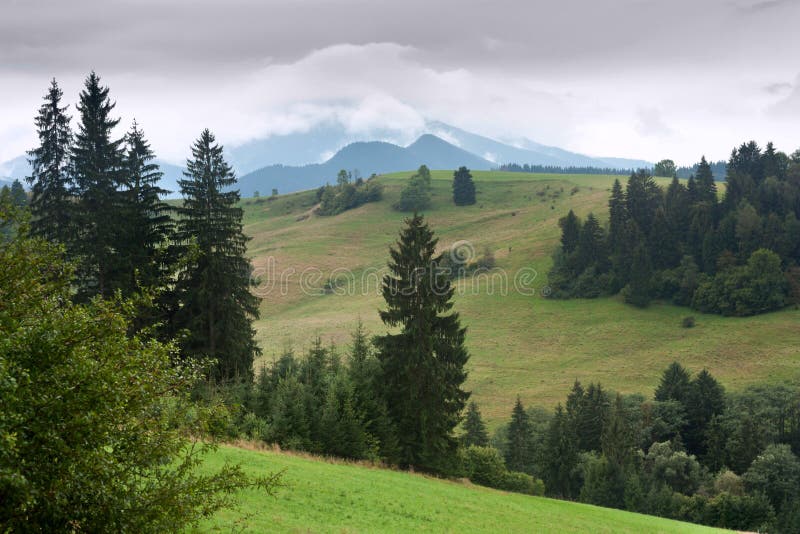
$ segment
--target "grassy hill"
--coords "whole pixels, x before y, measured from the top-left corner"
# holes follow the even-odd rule
[[[469,207],[455,207],[451,200],[451,172],[433,171],[433,203],[426,215],[439,238],[442,251],[457,241],[467,240],[479,255],[487,247],[495,253],[499,273],[507,273],[507,292],[503,295],[501,278],[460,281],[455,305],[468,329],[467,345],[471,353],[468,385],[491,426],[507,418],[517,394],[525,403],[550,407],[563,399],[574,380],[597,381],[623,392],[651,393],[663,368],[674,359],[696,372],[705,366],[728,388],[736,389],[755,382],[800,379],[800,312],[794,309],[750,318],[722,318],[666,304],[656,304],[643,310],[624,305],[617,297],[592,300],[552,301],[542,297],[551,255],[560,235],[556,220],[573,208],[581,217],[592,211],[605,220],[612,176],[524,174],[487,171],[475,173],[478,203]],[[244,200],[246,233],[253,237],[248,250],[258,268],[274,261],[273,279],[283,273],[283,282],[260,288],[264,298],[257,329],[266,362],[277,356],[287,345],[303,351],[317,335],[340,346],[349,343],[349,336],[359,316],[373,335],[385,331],[376,313],[383,303],[377,292],[379,274],[406,215],[391,209],[409,172],[379,177],[386,186],[384,200],[332,217],[313,216],[314,192],[295,193],[270,200],[265,198]],[[337,268],[351,283],[340,291],[320,295],[324,281]],[[523,269],[534,278],[523,286],[536,291],[533,295],[514,290],[514,275]],[[698,322],[694,329],[681,328],[680,319],[693,314]]]
[[[339,463],[335,464],[303,457],[276,453],[251,451],[232,447],[223,447],[206,461],[207,468],[218,468],[225,462],[241,463],[246,471],[253,474],[263,474],[285,469],[287,487],[280,489],[274,498],[254,490],[241,492],[239,509],[222,512],[199,527],[198,532],[228,532],[232,530],[250,532],[494,532],[506,532],[690,533],[723,532],[715,529],[643,515],[581,504],[509,493],[402,472]]]

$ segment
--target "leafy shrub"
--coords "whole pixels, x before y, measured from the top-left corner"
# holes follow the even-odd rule
[[[688,316],[683,318],[681,322],[681,326],[684,328],[693,328],[695,325],[695,318],[692,316]]]
[[[504,461],[498,450],[492,447],[469,446],[464,452],[464,463],[467,476],[474,483],[498,489],[532,495],[544,495],[544,483],[525,473],[508,471]]]
[[[779,309],[786,304],[788,283],[781,269],[781,261],[778,255],[768,249],[759,249],[752,253],[745,266],[731,267],[719,273],[713,278],[700,284],[693,298],[692,307],[704,312],[719,313],[723,315],[746,316]]]
[[[396,210],[407,212],[415,212],[422,211],[428,208],[430,204],[431,184],[430,172],[424,164],[416,173],[410,177],[406,185],[401,192],[401,197],[399,202],[394,206]]]
[[[505,466],[504,460],[497,449],[490,447],[469,446],[465,451],[465,464],[468,478],[474,483],[490,487],[497,488],[503,485],[504,479],[508,472]]]
[[[544,484],[541,480],[537,479],[526,473],[510,471],[506,471],[502,478],[501,483],[498,489],[502,489],[508,491],[538,496],[543,496],[545,492],[545,488]]]

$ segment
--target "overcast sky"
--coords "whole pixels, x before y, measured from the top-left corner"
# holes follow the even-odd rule
[[[787,152],[800,148],[800,2],[789,0],[561,0],[549,2],[530,0],[410,0],[387,2],[376,0],[148,0],[128,1],[0,0],[0,162],[17,156],[34,144],[33,117],[50,78],[56,77],[73,107],[85,74],[94,68],[111,90],[124,124],[136,117],[162,158],[181,162],[201,128],[210,127],[224,144],[234,145],[256,137],[306,130],[325,120],[339,120],[356,135],[387,127],[402,130],[410,140],[422,127],[424,119],[440,120],[483,135],[509,140],[523,137],[592,155],[658,159],[669,157],[688,165],[704,154],[713,159],[725,159],[734,145],[753,138],[763,145],[768,139]]]

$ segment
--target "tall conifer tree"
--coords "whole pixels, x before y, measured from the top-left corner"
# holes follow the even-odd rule
[[[72,184],[69,170],[72,133],[70,126],[71,117],[66,114],[67,106],[61,106],[62,92],[55,79],[53,79],[35,120],[39,143],[38,147],[28,152],[32,173],[26,180],[32,186],[31,209],[32,213],[31,232],[35,236],[67,245],[73,233],[71,214],[72,210],[71,194]]]
[[[638,307],[647,307],[651,301],[652,295],[652,268],[648,252],[643,242],[639,242],[634,250],[632,259],[629,282],[625,289],[624,297],[626,302]]]
[[[462,439],[465,446],[488,446],[489,439],[485,424],[482,419],[477,403],[473,401],[469,403],[464,423],[464,432]]]
[[[575,214],[573,210],[570,210],[567,215],[559,220],[559,225],[562,231],[561,242],[563,252],[569,254],[575,251],[579,244],[581,229],[581,224],[579,219]]]
[[[454,173],[453,188],[453,198],[454,202],[457,206],[472,205],[476,203],[475,190],[475,185],[471,174],[468,168],[462,166]]]
[[[78,258],[77,270],[79,299],[95,295],[108,296],[124,285],[122,274],[124,270],[119,252],[125,247],[125,233],[120,231],[120,225],[126,224],[121,216],[123,200],[120,190],[123,180],[123,156],[122,139],[113,139],[113,130],[120,121],[110,117],[116,104],[110,100],[108,87],[101,86],[100,77],[92,71],[87,78],[77,107],[80,119],[72,152],[72,164],[78,201],[76,207],[76,225],[77,231],[74,250]]]
[[[169,192],[159,186],[159,182],[163,174],[154,160],[155,156],[137,123],[135,121],[125,139],[126,147],[124,162],[124,177],[125,187],[123,196],[125,224],[119,231],[127,233],[126,247],[119,252],[124,255],[125,266],[128,276],[125,289],[129,292],[136,292],[137,286],[155,288],[163,287],[167,285],[171,269],[168,257],[168,243],[172,236],[173,224],[170,215],[171,209],[161,198]]]
[[[183,198],[176,238],[187,258],[186,266],[179,276],[176,293],[181,302],[175,321],[178,328],[187,328],[190,333],[184,344],[184,354],[191,356],[208,356],[217,361],[215,376],[221,380],[252,379],[254,357],[261,352],[255,342],[252,322],[258,315],[259,299],[250,292],[250,264],[245,255],[247,239],[242,230],[242,210],[236,205],[240,199],[239,191],[231,189],[236,182],[234,173],[224,159],[222,146],[216,144],[213,134],[206,128],[192,147],[192,158],[187,161],[186,179],[179,181]]]
[[[554,416],[550,422],[545,443],[544,466],[544,481],[549,496],[572,499],[581,487],[575,479],[575,471],[579,461],[578,450],[576,446],[577,438],[565,412],[560,403],[556,408]]]
[[[697,172],[695,176],[698,201],[707,202],[712,205],[716,205],[717,201],[717,190],[712,171],[704,156],[703,156],[698,166]]]
[[[624,238],[624,232],[627,219],[627,215],[625,201],[625,196],[619,179],[615,179],[609,201],[609,232],[608,236],[610,253],[615,254],[618,252],[621,242]]]
[[[435,255],[437,240],[421,215],[416,215],[408,220],[396,245],[390,249],[389,273],[383,280],[382,293],[388,308],[379,314],[387,326],[400,329],[399,333],[380,336],[376,340],[381,362],[388,409],[398,433],[401,465],[418,467],[426,470],[445,471],[449,469],[457,443],[453,434],[469,394],[461,388],[468,374],[464,368],[469,356],[464,345],[466,329],[461,327],[458,313],[452,312],[454,291],[447,272],[440,267],[441,257]]]
[[[511,421],[508,428],[507,444],[505,461],[509,470],[516,471],[530,471],[532,464],[532,432],[529,418],[518,396],[512,412]]]
[[[660,383],[655,392],[654,398],[658,401],[668,401],[672,400],[677,401],[685,405],[689,397],[691,391],[690,376],[689,372],[677,362],[673,362],[664,371],[661,378]]]

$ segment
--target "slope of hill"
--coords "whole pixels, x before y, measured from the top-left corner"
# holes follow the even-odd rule
[[[651,394],[663,369],[675,359],[696,372],[705,367],[729,389],[739,389],[750,383],[799,379],[800,311],[794,309],[748,318],[731,318],[699,314],[686,308],[660,303],[643,310],[627,306],[617,298],[559,301],[544,298],[551,255],[559,238],[558,220],[571,208],[583,217],[593,210],[603,221],[607,216],[607,199],[614,176],[531,174],[475,171],[478,204],[467,207],[454,207],[451,198],[452,171],[433,171],[433,203],[426,215],[439,238],[441,251],[462,240],[468,241],[479,256],[487,248],[493,251],[499,266],[492,279],[460,280],[455,305],[468,329],[467,345],[471,353],[468,386],[491,426],[507,419],[517,393],[525,403],[551,408],[563,400],[574,380],[597,381],[622,392]],[[296,193],[274,199],[244,200],[246,233],[253,236],[248,248],[256,266],[264,268],[273,260],[274,270],[265,274],[276,283],[258,289],[264,298],[257,327],[259,341],[264,350],[263,361],[270,361],[289,345],[302,352],[316,336],[345,347],[359,316],[373,335],[385,331],[376,311],[384,305],[377,290],[381,272],[406,215],[391,208],[410,172],[379,177],[386,187],[383,199],[333,217],[320,217],[309,213],[315,202],[313,192]],[[328,276],[338,269],[342,290],[321,291]],[[680,327],[682,317],[695,315],[697,327],[690,329]]]
[[[441,480],[410,473],[323,461],[301,456],[247,450],[225,446],[206,459],[207,468],[220,468],[225,462],[241,464],[246,472],[257,475],[284,470],[287,487],[280,489],[274,499],[256,490],[241,492],[239,509],[220,513],[200,526],[196,532],[229,531],[233,525],[246,532],[506,532],[692,533],[723,532],[711,528],[616,510],[569,502],[502,492],[461,483]]]

